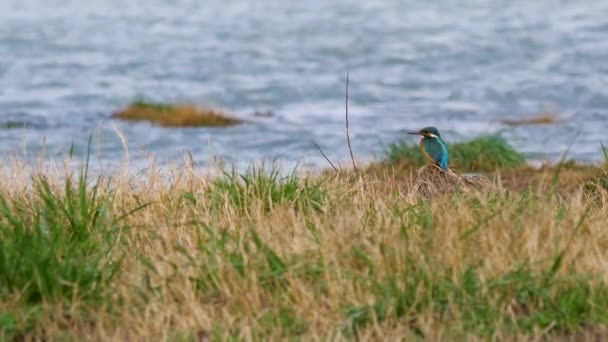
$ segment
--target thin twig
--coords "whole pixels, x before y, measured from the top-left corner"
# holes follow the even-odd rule
[[[349,134],[349,130],[348,109],[348,100],[349,94],[348,90],[349,86],[349,74],[347,70],[346,79],[345,100],[345,106],[346,128],[346,134],[348,146],[354,171],[357,172],[357,168],[355,162],[351,145]]]
[[[325,159],[331,166],[336,172],[339,172],[337,168],[335,166],[325,154],[322,150],[320,146],[313,140],[312,141],[312,142],[323,156]]]

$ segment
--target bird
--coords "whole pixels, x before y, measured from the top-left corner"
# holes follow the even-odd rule
[[[440,134],[437,128],[433,127],[425,127],[418,131],[414,132],[408,132],[409,134],[421,136],[420,145],[421,152],[429,162],[438,166],[444,171],[448,172],[448,158],[449,156],[447,147]]]

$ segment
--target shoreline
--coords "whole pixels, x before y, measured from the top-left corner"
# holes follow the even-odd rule
[[[274,164],[256,165],[244,172],[227,170],[212,178],[190,164],[139,169],[117,168],[99,175],[64,161],[26,172],[31,165],[16,164],[0,177],[0,289],[0,339],[95,339],[142,340],[158,338],[194,340],[204,336],[214,340],[239,339],[399,339],[528,339],[594,336],[608,325],[608,314],[598,308],[608,308],[608,256],[603,251],[608,242],[608,167],[568,163],[536,169],[524,163],[482,172],[488,181],[475,186],[450,181],[428,187],[438,176],[427,173],[435,167],[418,167],[416,158],[360,166],[360,172],[326,170],[302,175]],[[477,165],[475,159],[461,160],[460,165]],[[475,152],[461,155],[477,158]]]

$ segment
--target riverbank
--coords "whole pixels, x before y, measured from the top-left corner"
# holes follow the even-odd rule
[[[607,254],[608,186],[606,167],[564,163],[537,169],[521,164],[496,166],[481,172],[491,184],[481,190],[445,193],[424,200],[414,192],[419,164],[398,159],[367,166],[360,173],[331,171],[305,176],[270,165],[254,167],[240,175],[230,172],[213,179],[188,166],[171,169],[146,168],[136,175],[121,169],[92,180],[84,167],[79,174],[70,169],[46,169],[28,176],[14,165],[0,180],[0,333],[2,339],[41,338],[136,340],[183,340],[357,338],[364,340],[429,340],[553,338],[603,336],[608,316]],[[460,165],[476,165],[468,156]]]

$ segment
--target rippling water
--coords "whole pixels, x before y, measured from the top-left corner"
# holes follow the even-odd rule
[[[112,127],[116,125],[128,139],[131,159],[145,160],[144,150],[154,153],[160,161],[180,160],[182,152],[189,151],[203,164],[213,155],[240,162],[276,158],[290,162],[304,160],[321,165],[322,159],[310,140],[317,140],[332,159],[347,160],[344,132],[344,79],[347,69],[350,73],[351,136],[356,157],[365,161],[381,155],[385,145],[405,137],[404,131],[435,124],[449,143],[488,133],[498,133],[531,158],[556,160],[571,145],[570,156],[585,161],[599,160],[601,138],[608,142],[608,10],[608,2],[539,1],[404,1],[392,0],[363,2],[314,0],[300,3],[283,1],[113,0],[2,0],[0,6],[0,157],[21,150],[35,156],[45,143],[48,154],[65,154],[73,143],[83,148],[93,130],[101,126],[98,158],[109,164],[123,157],[123,148]],[[109,116],[138,96],[169,102],[188,102],[223,108],[253,122],[238,127],[223,129],[196,128],[172,129],[114,121]],[[524,117],[553,107],[565,121],[553,125],[510,127],[497,123],[496,119]],[[273,110],[274,118],[251,118],[254,110]]]

